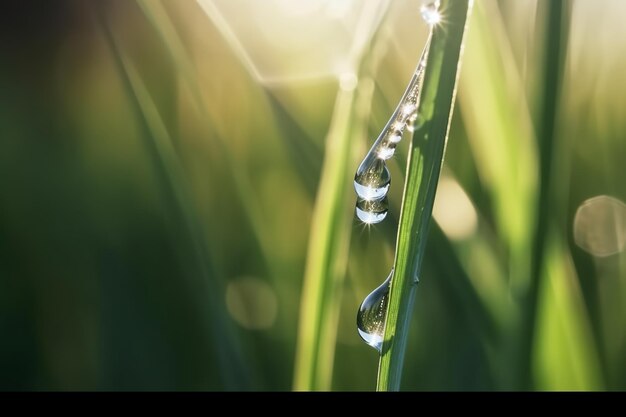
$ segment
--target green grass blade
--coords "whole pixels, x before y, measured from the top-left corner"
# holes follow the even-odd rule
[[[162,2],[153,0],[135,0],[160,37],[171,60],[191,96],[194,107],[202,119],[206,120],[203,126],[209,137],[218,139],[216,142],[220,148],[221,157],[227,161],[226,165],[232,168],[229,173],[235,187],[236,194],[240,200],[248,221],[260,248],[263,252],[266,260],[271,260],[272,245],[271,240],[272,232],[268,227],[261,214],[256,208],[255,188],[251,183],[249,175],[246,171],[245,165],[237,163],[226,138],[219,134],[214,127],[217,123],[214,115],[209,109],[201,93],[202,89],[195,72],[192,58],[185,48],[184,43]]]
[[[370,52],[385,47],[386,39],[377,35],[388,10],[382,2],[376,12],[379,16],[374,31],[359,30],[348,60],[355,69],[361,67],[362,77],[356,88],[347,90],[340,88],[337,97],[330,127],[327,137],[324,161],[313,216],[301,300],[293,388],[298,391],[331,389],[337,331],[344,278],[347,270],[351,220],[353,216],[352,171],[356,164],[354,148],[355,138],[366,136],[373,88],[372,74],[377,70],[381,55]],[[367,53],[366,48],[374,38],[376,42]]]
[[[377,387],[378,391],[399,390],[411,314],[416,291],[416,281],[419,274],[439,176],[454,105],[461,53],[467,21],[471,8],[471,0],[445,0],[440,3],[444,22],[434,28],[427,64],[419,112],[418,128],[414,134],[410,151],[397,241],[395,271],[390,290],[382,353],[380,361]]]
[[[241,389],[249,387],[248,373],[245,369],[240,345],[236,341],[234,330],[228,317],[222,297],[222,285],[209,257],[212,252],[208,247],[208,243],[201,233],[198,218],[194,210],[186,184],[184,171],[173,145],[172,139],[157,106],[132,62],[122,48],[106,22],[104,11],[98,10],[104,35],[109,45],[126,91],[137,116],[138,121],[144,133],[148,146],[152,152],[155,167],[164,183],[164,187],[173,203],[193,247],[193,258],[197,265],[201,276],[192,283],[197,290],[195,303],[201,307],[206,316],[207,333],[213,335],[216,352],[216,361],[224,386],[228,389]]]
[[[528,225],[533,223],[534,197],[537,185],[537,159],[531,118],[522,80],[516,67],[514,56],[497,3],[490,0],[477,2],[472,18],[472,30],[468,33],[467,52],[464,57],[464,71],[459,83],[459,101],[461,113],[468,133],[468,137],[482,183],[489,189],[499,235],[508,248],[510,256],[508,273],[501,276],[504,281],[510,274],[510,284],[515,295],[527,292],[530,275],[527,256],[532,237],[532,230]]]
[[[534,388],[542,390],[603,390],[604,385],[598,353],[594,340],[589,318],[571,256],[560,236],[551,232],[547,237],[544,257],[545,261],[540,284],[537,306],[537,321],[534,340],[532,365]]]
[[[332,362],[339,309],[340,290],[347,263],[347,254],[349,243],[349,229],[351,213],[348,209],[349,181],[350,155],[352,139],[350,128],[354,113],[355,95],[354,91],[343,91],[339,92],[333,118],[333,122],[328,135],[328,145],[312,223],[302,296],[296,357],[294,383],[294,390],[326,390],[330,388]]]

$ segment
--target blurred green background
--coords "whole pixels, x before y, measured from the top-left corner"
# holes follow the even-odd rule
[[[427,35],[417,0],[362,2],[354,0],[199,0],[26,1],[3,4],[0,13],[0,390],[292,390],[303,281],[313,213],[326,197],[319,180],[324,162],[334,150],[329,130],[341,91],[358,94],[360,106],[349,163],[351,173],[386,122],[409,79]],[[623,164],[626,159],[626,3],[620,0],[584,1],[476,0],[468,34],[456,106],[406,355],[403,390],[626,389],[626,189]],[[322,364],[332,376],[331,390],[373,390],[378,362],[376,352],[361,342],[355,328],[355,315],[360,301],[386,277],[391,268],[407,147],[406,138],[390,167],[393,177],[389,220],[369,229],[353,221],[344,238],[350,251],[339,256],[345,265],[340,291],[334,361]],[[355,198],[349,187],[342,213],[351,217]]]

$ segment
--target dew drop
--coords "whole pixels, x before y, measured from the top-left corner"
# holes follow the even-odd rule
[[[422,17],[426,22],[428,24],[432,26],[438,24],[441,20],[441,15],[439,10],[440,4],[440,0],[425,0],[422,5],[420,10]]]
[[[359,199],[371,202],[384,199],[390,187],[391,177],[385,161],[393,157],[397,147],[402,139],[404,131],[413,129],[417,116],[420,92],[431,38],[429,38],[414,73],[397,107],[381,133],[370,149],[368,153],[361,163],[355,175],[354,186]],[[371,217],[372,210],[361,210],[364,217],[358,216],[361,220],[367,223],[376,223],[383,220],[386,215],[386,209],[383,216]],[[439,1],[429,3],[436,11],[439,6]],[[359,215],[359,210],[357,206],[357,215]],[[361,207],[366,203],[361,202]]]
[[[396,148],[396,144],[390,141],[386,143],[383,143],[378,147],[377,154],[378,157],[383,160],[387,160],[391,158],[395,153]]]
[[[357,170],[354,181],[355,190],[359,198],[370,201],[379,200],[383,199],[388,192],[391,180],[391,176],[384,160],[379,157],[375,152],[370,151]]]
[[[360,336],[367,344],[373,347],[380,353],[382,349],[383,340],[388,298],[391,280],[393,275],[393,269],[386,280],[377,288],[367,296],[361,304],[357,316],[357,329]]]
[[[394,129],[394,132],[393,132],[389,135],[388,140],[390,143],[397,144],[401,141],[402,137],[402,131],[403,127],[399,128],[401,129]]]
[[[356,215],[363,223],[371,225],[380,223],[386,218],[389,207],[387,196],[381,200],[373,200],[375,201],[360,199],[357,200],[356,209]]]

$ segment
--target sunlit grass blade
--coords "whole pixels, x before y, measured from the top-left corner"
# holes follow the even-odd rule
[[[543,55],[543,69],[537,125],[540,153],[540,168],[541,181],[537,206],[538,218],[536,224],[532,257],[532,285],[528,296],[527,313],[522,335],[529,345],[521,363],[528,366],[525,383],[534,388],[553,389],[601,389],[603,385],[598,354],[590,327],[590,321],[566,243],[570,227],[563,213],[567,212],[571,158],[571,152],[561,132],[560,123],[562,112],[560,101],[563,96],[564,77],[569,41],[569,26],[571,18],[571,4],[562,0],[555,0],[545,5],[546,16],[538,30],[545,32],[546,43]]]
[[[588,315],[571,257],[562,240],[555,234],[550,234],[545,247],[544,266],[537,305],[536,335],[534,339],[532,368],[534,376],[534,388],[544,390],[603,390],[601,369]]]
[[[504,24],[496,3],[490,0],[477,2],[472,18],[472,29],[468,32],[467,51],[464,57],[464,70],[459,83],[459,104],[473,154],[477,162],[476,166],[482,183],[489,189],[496,219],[497,232],[508,249],[510,259],[507,273],[501,277],[511,276],[510,284],[516,294],[524,294],[528,287],[530,273],[527,256],[531,245],[534,202],[537,185],[537,159],[531,118],[523,84],[517,69]]]
[[[339,87],[331,124],[327,138],[324,161],[313,216],[302,292],[294,374],[294,390],[330,390],[331,386],[342,289],[347,270],[351,220],[353,215],[352,177],[355,166],[354,138],[366,136],[373,86],[370,77],[378,66],[380,54],[364,53],[372,38],[378,40],[379,27],[377,23],[377,29],[368,35],[366,30],[359,31],[350,58],[355,68],[362,66],[363,78],[354,88]],[[378,22],[382,21],[386,13],[386,7],[382,2]],[[381,42],[375,42],[374,51],[385,46]]]
[[[194,250],[193,257],[201,274],[191,285],[198,290],[192,293],[197,297],[194,301],[203,311],[206,316],[207,333],[212,336],[217,357],[215,361],[219,369],[224,387],[228,389],[240,389],[247,388],[248,372],[244,369],[242,353],[239,345],[235,340],[234,330],[228,317],[222,294],[222,286],[209,258],[212,252],[207,246],[206,240],[202,234],[186,185],[184,170],[179,160],[170,135],[157,106],[130,59],[125,53],[106,22],[104,11],[98,10],[104,34],[108,42],[130,101],[137,115],[138,122],[144,133],[148,147],[152,154],[155,167],[177,211]]]
[[[377,391],[399,390],[413,304],[438,180],[444,154],[455,98],[462,46],[471,4],[469,0],[445,0],[441,2],[442,24],[434,27],[420,103],[418,125],[411,144],[398,233],[394,274],[389,295],[383,345],[379,368]]]
[[[348,204],[349,198],[350,159],[352,139],[350,128],[353,117],[355,98],[354,91],[343,91],[339,92],[331,126],[328,136],[326,154],[312,222],[302,295],[295,367],[294,390],[328,390],[330,386],[341,287],[346,268],[350,234],[349,229],[351,214]]]
[[[219,139],[215,142],[220,148],[221,157],[226,160],[226,166],[230,168],[229,175],[233,182],[236,194],[241,202],[241,206],[252,229],[255,237],[268,262],[273,259],[271,238],[272,232],[268,228],[260,213],[256,208],[255,190],[250,181],[245,165],[236,163],[236,159],[233,155],[226,138],[219,134],[215,128],[217,124],[214,115],[209,109],[202,94],[202,89],[195,72],[193,62],[189,54],[186,50],[183,41],[163,4],[157,0],[136,0],[142,10],[161,38],[174,66],[181,77],[192,99],[193,104],[201,119],[206,121],[203,125],[209,137]]]

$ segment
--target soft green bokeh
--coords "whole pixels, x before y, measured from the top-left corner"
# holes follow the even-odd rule
[[[428,34],[418,14],[419,0],[393,0],[376,30],[380,11],[368,16],[359,1],[307,0],[298,11],[290,1],[268,0],[265,11],[245,7],[247,0],[236,0],[238,7],[222,8],[191,1],[125,0],[91,1],[65,0],[34,8],[25,0],[0,17],[0,45],[4,48],[0,69],[0,390],[115,389],[292,390],[303,281],[313,213],[325,190],[318,192],[323,162],[331,149],[327,140],[342,78],[346,89],[352,72],[367,73],[357,88],[371,92],[372,101],[357,106],[356,114],[367,114],[367,134],[353,137],[350,172],[382,128],[401,94]],[[547,19],[548,0],[476,0],[467,40],[456,108],[448,142],[444,179],[427,248],[408,345],[402,387],[407,390],[566,389],[626,389],[626,212],[617,204],[595,208],[596,216],[576,217],[578,209],[589,198],[604,195],[626,202],[623,162],[626,158],[626,26],[622,24],[626,6],[622,0],[564,1],[558,85],[546,85],[545,47],[555,38]],[[393,178],[388,221],[371,228],[351,222],[348,252],[337,256],[347,270],[334,308],[338,314],[334,364],[325,365],[337,390],[373,390],[376,382],[377,354],[356,335],[355,316],[360,301],[385,278],[391,269],[407,149],[404,142],[390,166]],[[355,55],[355,43],[372,35],[361,63],[339,58]],[[550,143],[554,151],[549,173],[541,175],[541,158]],[[550,206],[540,204],[540,184],[550,184]],[[355,198],[349,185],[341,210],[351,211]],[[549,135],[543,130],[546,114],[554,114],[554,129]],[[537,236],[542,236],[541,257],[536,255]],[[544,229],[535,230],[539,218],[547,218]],[[294,62],[311,48],[310,60]]]

